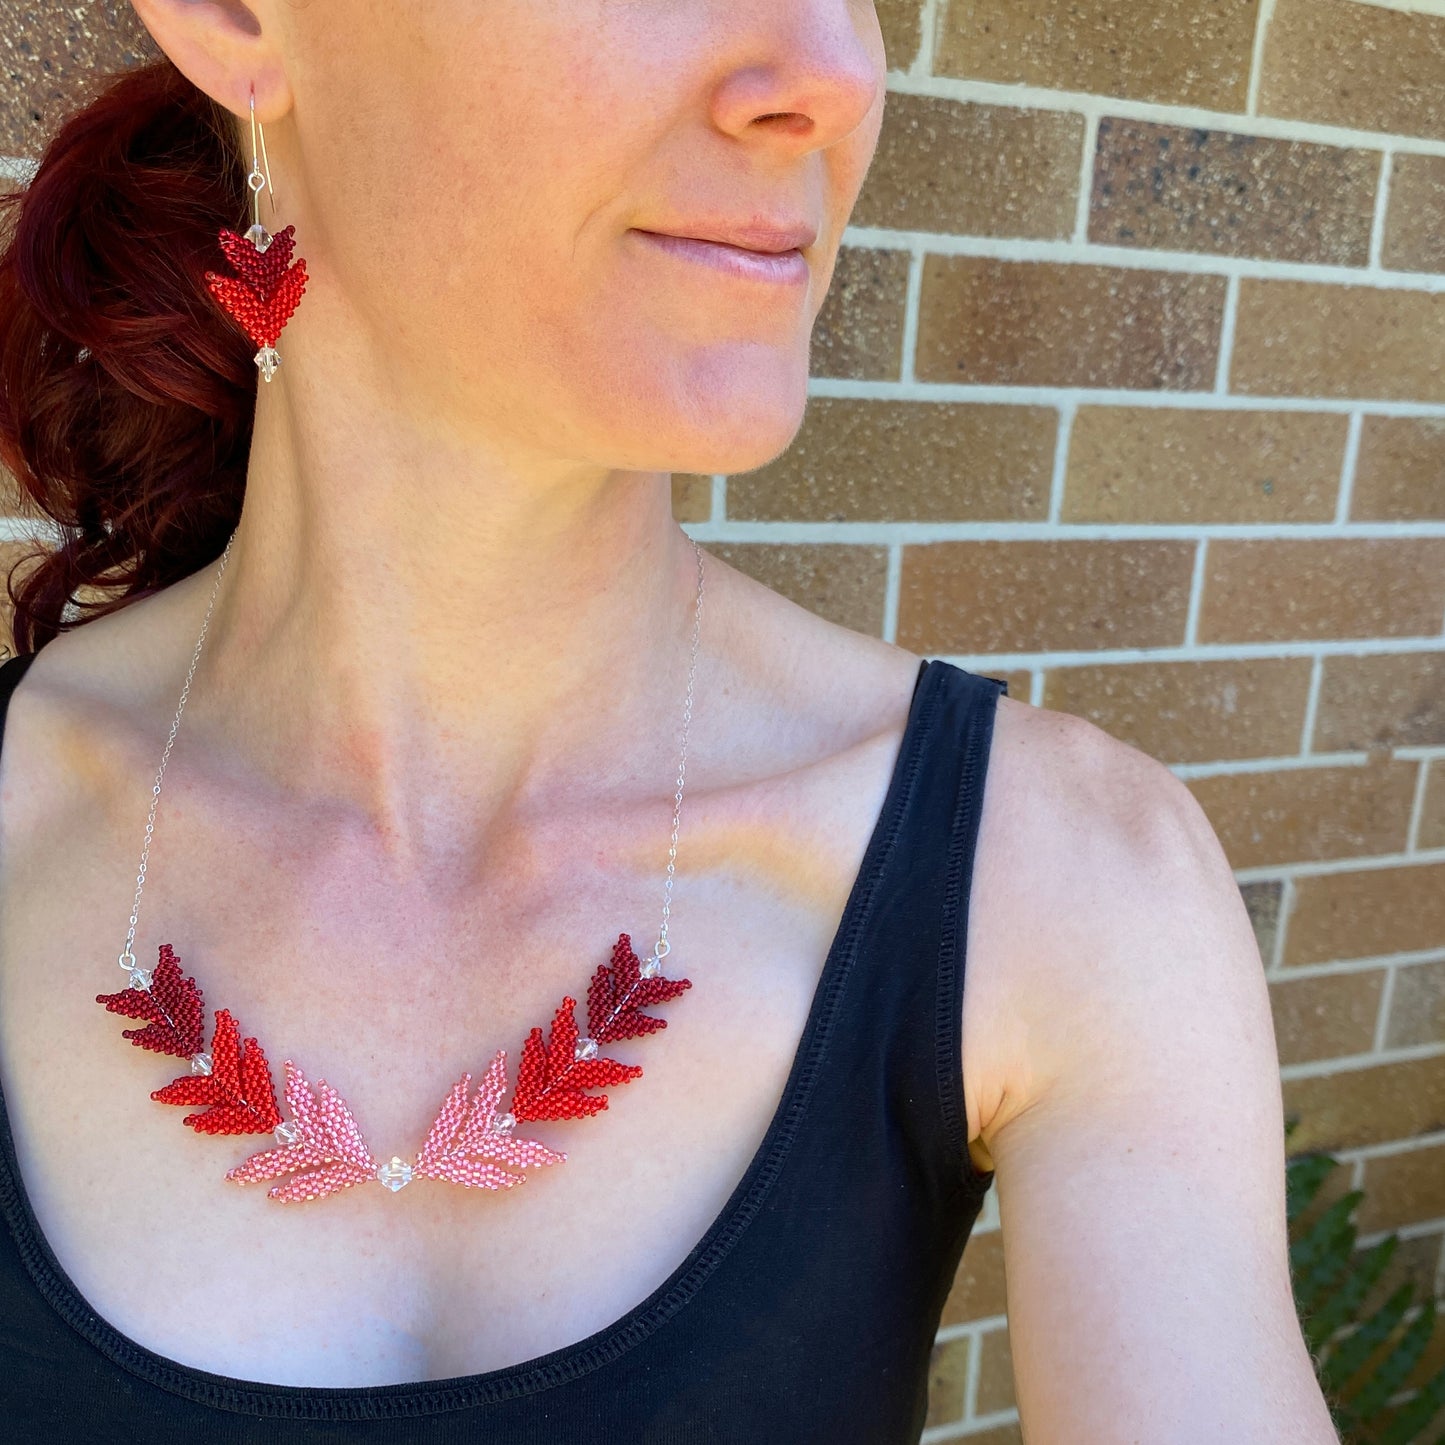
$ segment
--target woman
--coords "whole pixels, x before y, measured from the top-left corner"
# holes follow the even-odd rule
[[[69,198],[44,236],[57,260],[6,299],[9,461],[32,495],[74,526],[65,559],[17,584],[19,645],[0,760],[0,1066],[13,1149],[5,1182],[2,1414],[23,1439],[826,1441],[893,1445],[920,1433],[930,1344],[963,1242],[994,1177],[1000,1186],[1017,1399],[1029,1442],[1334,1441],[1290,1299],[1278,1065],[1260,959],[1227,860],[1191,795],[1167,768],[1077,719],[1013,702],[987,680],[817,618],[693,546],[671,517],[669,474],[748,472],[786,449],[805,409],[809,338],[880,129],[886,64],[876,14],[858,0],[511,0],[395,6],[133,0],[169,63],[74,117],[47,156],[28,205]],[[509,1049],[584,985],[622,927],[644,942],[676,860],[666,1025],[603,1051],[643,1070],[595,1117],[512,1124],[555,1155],[516,1188],[449,1187],[411,1155],[448,1083]],[[113,960],[131,876],[130,988],[155,997],[168,943],[205,996],[288,1083],[275,1141],[182,1129],[165,1078],[219,1078],[223,1020],[165,1061],[114,1036],[148,1005],[124,1001]],[[274,237],[290,224],[307,283],[269,376],[202,276],[225,274],[215,235],[251,212],[252,98],[270,179],[258,216]],[[325,1124],[333,1153],[309,1171],[258,1165],[251,1181],[328,1176],[292,1201],[220,1182],[252,1150],[301,1148]],[[114,569],[125,605],[62,620],[63,599]],[[348,1164],[337,1100],[375,1155]]]

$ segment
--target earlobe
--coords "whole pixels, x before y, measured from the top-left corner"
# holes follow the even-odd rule
[[[282,59],[274,42],[280,28],[271,19],[272,0],[210,0],[202,5],[190,0],[130,0],[131,8],[157,48],[188,80],[239,118],[249,121],[251,92],[254,86],[257,119],[267,125],[279,120],[292,110],[293,97]]]

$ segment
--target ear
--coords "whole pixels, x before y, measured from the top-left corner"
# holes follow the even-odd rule
[[[193,84],[249,123],[251,90],[254,86],[256,119],[265,125],[281,119],[292,109],[293,97],[277,42],[282,30],[275,17],[273,0],[130,0],[132,7],[158,47]]]

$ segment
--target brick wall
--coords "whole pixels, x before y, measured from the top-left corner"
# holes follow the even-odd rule
[[[891,68],[883,133],[816,336],[809,412],[792,449],[742,477],[676,477],[676,509],[694,536],[738,566],[842,623],[1010,680],[1012,696],[1084,716],[1176,769],[1214,822],[1254,919],[1272,996],[1287,1112],[1302,1118],[1291,1149],[1326,1147],[1351,1164],[1331,1193],[1362,1187],[1361,1245],[1397,1229],[1404,1241],[1377,1300],[1407,1274],[1445,1296],[1445,295],[1445,9],[1317,0],[879,0]],[[927,1439],[1018,1441],[996,1195],[969,1245],[938,1336]],[[1410,1384],[1445,1361],[1445,1328]]]
[[[674,478],[675,515],[712,552],[838,622],[1009,680],[1014,698],[1083,715],[1169,764],[1189,783],[1219,832],[1253,916],[1274,1004],[1287,1110],[1301,1117],[1296,1148],[1327,1146],[1350,1163],[1344,1182],[1365,1188],[1362,1244],[1397,1228],[1405,1239],[1381,1294],[1406,1274],[1441,1293],[1445,1206],[1445,12],[1440,0],[876,0],[890,59],[886,122],[816,334],[808,415],[791,449],[749,475]],[[927,1440],[1018,1441],[995,1194],[967,1251],[938,1335]],[[115,56],[114,36],[90,36],[71,16],[0,3],[10,155],[27,156],[66,71]],[[1442,1362],[1444,1329],[1411,1383]]]
[[[740,477],[676,478],[677,516],[719,555],[839,622],[1010,680],[1011,696],[1081,715],[1169,764],[1187,781],[1217,829],[1254,917],[1275,1011],[1287,1111],[1302,1118],[1291,1148],[1328,1147],[1351,1165],[1341,1183],[1363,1187],[1362,1244],[1398,1228],[1405,1241],[1378,1298],[1407,1274],[1441,1294],[1445,1213],[1445,14],[1445,6],[1287,0],[879,0],[890,68],[884,129],[817,332],[808,414],[794,446],[773,464]],[[996,1196],[968,1248],[938,1336],[927,1439],[1018,1442]],[[1412,1384],[1445,1359],[1445,1328]]]

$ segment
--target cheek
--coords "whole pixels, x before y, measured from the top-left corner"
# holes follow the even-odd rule
[[[427,268],[440,311],[453,301],[453,285],[483,283],[489,270],[549,251],[565,262],[578,232],[596,208],[629,195],[658,107],[648,87],[647,59],[631,52],[638,37],[599,35],[598,0],[408,0],[404,6],[352,0],[366,16],[355,15],[342,64],[317,7],[303,6],[298,15],[298,110],[306,115],[308,168],[327,227],[348,232],[334,241],[348,271],[362,266],[364,237],[382,284],[396,266]]]
[[[555,37],[545,65],[514,52],[479,63],[475,55],[453,51],[448,72],[432,76],[417,104],[400,120],[387,160],[395,167],[387,185],[383,229],[399,232],[396,242],[381,248],[408,259],[407,302],[421,296],[427,325],[442,356],[478,366],[486,355],[511,367],[536,365],[533,349],[570,351],[573,365],[603,363],[609,339],[631,307],[617,289],[632,283],[622,272],[627,229],[657,190],[657,129],[673,100],[640,89],[623,53],[612,52],[605,65],[575,29]],[[367,287],[387,306],[387,269],[372,267]],[[579,7],[527,0],[538,11],[565,11]],[[541,45],[535,23],[529,34]]]
[[[602,75],[593,56],[553,49],[546,66],[487,64],[480,72],[461,64],[462,75],[434,78],[431,100],[416,110],[407,122],[408,154],[392,188],[391,223],[409,228],[406,250],[434,269],[434,308],[442,328],[476,323],[475,306],[495,325],[532,315],[545,324],[549,313],[567,314],[603,281],[609,257],[632,218],[653,143],[644,129],[655,110],[625,88],[626,71],[615,62]]]
[[[628,467],[715,471],[751,470],[787,446],[806,405],[809,338],[831,276],[838,237],[877,142],[876,118],[819,160],[818,191],[831,244],[804,288],[753,288],[692,273],[625,234],[630,226],[699,191],[687,172],[686,76],[697,73],[699,37],[678,30],[689,9],[674,10],[671,32],[640,24],[657,6],[601,8],[592,0],[421,0],[389,13],[391,64],[373,61],[380,86],[317,103],[350,106],[333,148],[350,147],[318,181],[325,215],[346,233],[326,239],[344,287],[364,299],[373,323],[430,376],[431,397],[453,414],[504,427],[540,446]],[[368,166],[354,164],[372,134],[382,137]],[[629,12],[636,34],[618,35],[616,18]]]
[[[548,429],[572,423],[574,452],[614,466],[702,473],[748,471],[772,459],[790,443],[806,406],[809,340],[815,307],[809,286],[794,288],[737,284],[702,271],[694,275],[634,237],[621,237],[608,249],[589,251],[591,265],[557,286],[570,305],[535,293],[533,314],[515,319],[528,333],[517,363],[531,383],[516,405],[519,413],[530,407]]]

